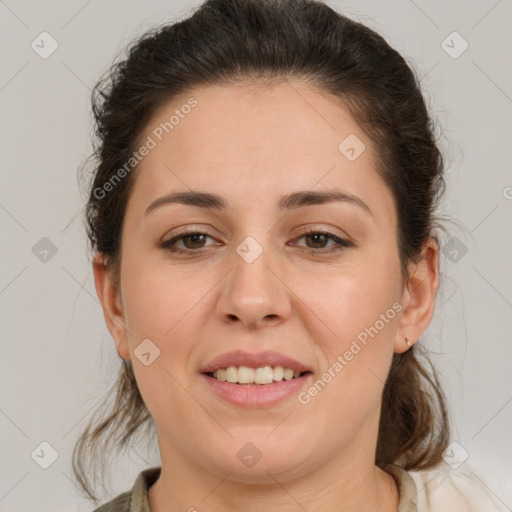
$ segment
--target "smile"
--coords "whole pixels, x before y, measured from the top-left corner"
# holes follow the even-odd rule
[[[289,368],[284,368],[281,366],[266,366],[255,368],[244,366],[234,366],[232,365],[226,368],[222,368],[210,373],[211,376],[222,382],[226,381],[230,383],[237,383],[243,385],[249,385],[254,384],[261,385],[265,385],[284,380],[288,381],[299,377],[302,373]]]
[[[214,395],[226,402],[243,408],[257,408],[273,406],[286,399],[297,394],[310,380],[312,372],[305,372],[301,373],[279,367],[265,367],[259,368],[237,367],[231,366],[226,369],[220,369],[214,372],[205,373],[201,374]],[[272,380],[269,379],[272,374]]]

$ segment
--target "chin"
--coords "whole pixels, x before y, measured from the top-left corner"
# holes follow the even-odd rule
[[[228,429],[235,437],[227,443],[215,443],[222,453],[210,453],[210,464],[217,466],[214,472],[224,476],[230,474],[229,479],[237,482],[256,483],[276,483],[272,476],[282,475],[285,480],[291,479],[307,472],[312,462],[313,447],[309,448],[304,440],[291,437],[285,428],[278,436],[274,426],[270,428],[249,429],[244,431],[239,430],[238,435]]]

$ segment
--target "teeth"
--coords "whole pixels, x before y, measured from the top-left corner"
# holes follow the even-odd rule
[[[255,371],[253,368],[249,367],[240,366],[238,369],[238,382],[241,384],[246,384],[255,382]]]
[[[254,373],[255,373],[255,377],[254,382],[257,384],[265,384],[272,383],[274,379],[273,369],[269,366],[264,366],[266,367],[257,368]]]
[[[221,381],[226,381],[231,383],[246,384],[258,384],[262,385],[283,380],[291,380],[300,376],[300,372],[295,372],[291,369],[280,366],[273,367],[269,366],[260,367],[255,369],[251,367],[241,366],[230,366],[225,369],[219,369],[213,372],[213,377]]]
[[[273,368],[273,379],[276,381],[280,381],[283,379],[284,375],[284,371],[283,367],[279,366]]]
[[[238,381],[238,370],[235,366],[231,366],[226,369],[226,381],[232,383],[237,383]]]

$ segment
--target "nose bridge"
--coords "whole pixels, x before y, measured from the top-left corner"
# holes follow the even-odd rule
[[[257,232],[253,229],[253,234],[245,237],[235,248],[231,256],[232,260],[232,270],[225,280],[218,306],[218,312],[222,319],[237,319],[248,326],[255,326],[270,319],[283,319],[289,314],[290,306],[284,285],[278,277],[279,273],[279,262],[274,253],[275,249],[272,244],[270,235],[262,228]]]
[[[275,275],[268,269],[272,267],[274,258],[272,256],[273,250],[269,235],[262,231],[258,234],[250,235],[244,238],[236,247],[233,256],[233,262],[234,268],[231,277],[231,288],[230,293],[238,295],[239,300],[244,302],[251,301],[259,301],[266,300],[277,295],[277,283],[275,283]]]

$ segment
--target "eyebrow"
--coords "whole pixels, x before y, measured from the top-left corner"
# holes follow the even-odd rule
[[[373,213],[365,202],[358,197],[338,190],[327,190],[325,191],[299,191],[281,197],[278,202],[277,207],[279,211],[290,210],[307,206],[325,204],[335,202],[348,202],[358,206],[373,217]],[[149,204],[144,213],[145,216],[163,206],[173,204],[182,204],[220,211],[224,211],[228,209],[228,202],[220,196],[215,194],[197,191],[183,191],[179,192],[174,192],[158,198]]]

